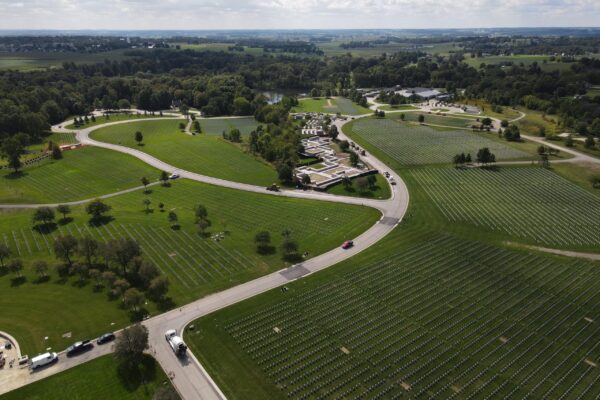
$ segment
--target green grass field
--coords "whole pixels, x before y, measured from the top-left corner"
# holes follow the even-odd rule
[[[154,115],[150,114],[147,115],[135,113],[137,114],[112,114],[100,116],[95,117],[97,121],[91,121],[91,118],[88,123],[77,127],[73,124],[66,125],[64,128],[69,129],[74,129],[74,130],[92,127],[95,126],[107,123],[121,121],[130,120],[134,121],[134,120],[150,118],[161,118],[159,112]]]
[[[368,189],[362,192],[356,188],[356,184],[348,188],[344,187],[341,183],[332,186],[327,189],[327,192],[332,194],[356,197],[379,199],[386,199],[390,198],[391,194],[390,187],[385,178],[380,174],[376,174],[377,180],[373,189]]]
[[[0,278],[0,310],[0,327],[15,336],[25,352],[33,353],[50,346],[60,350],[73,340],[97,335],[108,329],[124,326],[129,320],[129,314],[115,302],[108,302],[105,291],[95,292],[90,282],[79,288],[77,276],[61,281],[53,271],[49,282],[39,283],[30,265],[33,260],[45,259],[53,266],[56,262],[52,249],[53,240],[59,235],[89,236],[103,242],[116,238],[131,237],[139,242],[146,257],[157,265],[171,282],[170,295],[176,304],[183,304],[208,294],[250,280],[290,264],[283,261],[280,247],[283,229],[289,229],[299,245],[300,253],[307,252],[312,257],[340,245],[344,240],[355,237],[373,224],[380,216],[379,212],[369,208],[287,198],[244,192],[178,179],[171,187],[153,186],[148,194],[140,190],[106,200],[113,208],[111,223],[91,227],[82,206],[73,207],[72,222],[58,225],[51,233],[41,234],[31,228],[32,211],[14,211],[4,210],[0,212],[0,240],[10,248],[13,257],[24,260],[26,283],[14,286],[12,274],[4,273]],[[257,254],[253,236],[262,229],[271,232],[275,252],[264,256]],[[206,238],[200,236],[194,222],[194,207],[200,203],[207,208],[211,225]],[[180,230],[172,230],[167,220],[168,210],[174,210],[179,218]],[[150,199],[152,212],[145,213],[144,199]],[[150,315],[158,312],[152,302],[148,304]],[[72,332],[72,339],[61,337],[65,332]],[[158,210],[159,203],[164,203],[165,213]]]
[[[597,360],[600,349],[597,339],[600,329],[593,321],[599,304],[600,268],[582,261],[560,261],[544,256],[509,250],[445,234],[405,232],[402,225],[392,236],[357,257],[334,268],[289,285],[289,292],[272,291],[194,322],[195,330],[186,332],[185,338],[229,399],[340,398],[485,398],[490,395],[538,398],[595,398],[600,392],[600,371],[584,360]]]
[[[298,107],[297,105],[291,112],[312,112],[329,113],[334,114],[338,112],[345,115],[359,115],[372,113],[373,111],[358,105],[348,99],[340,97],[330,98],[331,99],[321,98],[310,98],[300,99]]]
[[[214,136],[222,136],[222,131],[228,132],[233,129],[239,129],[243,135],[249,135],[251,131],[256,129],[258,122],[252,117],[243,117],[237,118],[212,118],[198,119],[203,134]]]
[[[389,111],[394,111],[411,110],[415,110],[418,108],[417,107],[410,105],[393,105],[395,106],[389,105],[385,105],[381,107],[378,107],[378,110]],[[392,115],[394,114],[389,114]]]
[[[487,229],[500,231],[519,240],[554,246],[600,246],[600,196],[595,196],[576,185],[552,172],[541,168],[500,168],[496,170],[470,169],[421,169],[412,171],[413,176],[422,185],[432,200],[451,223],[468,223]]]
[[[466,54],[464,62],[470,66],[479,69],[481,64],[494,65],[504,63],[512,63],[519,66],[521,63],[526,66],[530,65],[537,62],[541,69],[546,71],[563,70],[569,69],[572,64],[558,61],[550,61],[551,56],[537,55],[525,55],[503,56],[489,56],[474,58],[468,57]]]
[[[158,179],[159,171],[132,157],[109,150],[91,147],[84,147],[73,150],[63,151],[63,159],[57,160],[45,159],[35,166],[27,167],[17,174],[7,169],[0,170],[0,203],[52,203],[73,201],[91,198],[141,185],[140,179],[145,176],[153,181]]]
[[[154,393],[161,387],[172,388],[169,379],[156,361],[149,356],[145,357],[143,363],[147,371],[144,384],[137,376],[126,383],[123,378],[112,355],[107,355],[88,362],[79,366],[30,384],[1,396],[1,400],[62,400],[66,399],[81,400],[92,400],[101,399],[136,400],[153,399]]]
[[[498,160],[519,159],[529,158],[528,154],[503,143],[484,136],[493,134],[483,134],[457,129],[436,129],[431,127],[406,123],[395,119],[379,119],[370,118],[358,120],[344,126],[344,132],[349,133],[354,139],[356,136],[371,145],[366,149],[371,151],[374,147],[386,155],[384,161],[391,162],[393,167],[440,163],[451,163],[454,155],[461,152],[470,153],[474,157],[478,150],[483,147],[488,147],[496,156]],[[443,121],[452,121],[451,117],[439,117],[437,118],[448,118]]]
[[[432,114],[420,112],[409,112],[404,114],[404,121],[417,122],[420,115],[423,115],[424,119],[424,124],[447,126],[459,128],[470,129],[474,125],[478,125],[476,119],[465,117],[461,117],[452,115]],[[399,120],[402,113],[393,113],[388,115],[389,118]]]
[[[260,159],[244,152],[241,146],[226,141],[219,137],[204,134],[192,136],[180,131],[177,127],[181,121],[175,120],[143,121],[100,128],[92,133],[91,137],[100,141],[119,144],[141,150],[177,167],[195,172],[228,180],[265,186],[277,181],[277,174],[273,167]],[[144,134],[144,146],[138,146],[134,139],[134,133],[139,130]]]
[[[117,61],[127,59],[127,57],[123,54],[125,50],[116,50],[113,51],[89,54],[81,53],[58,52],[54,53],[39,52],[17,53],[10,53],[0,52],[0,70],[9,70],[29,71],[50,68],[57,68],[62,67],[63,62],[74,62],[80,64],[85,64],[102,62],[106,59],[117,60]]]

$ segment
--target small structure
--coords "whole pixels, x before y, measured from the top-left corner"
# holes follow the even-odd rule
[[[331,186],[340,182],[346,177],[353,178],[374,173],[378,171],[363,163],[359,163],[356,167],[350,165],[348,153],[337,153],[332,147],[330,138],[319,136],[302,139],[302,144],[305,150],[300,154],[306,157],[313,157],[322,160],[317,164],[302,166],[295,169],[295,176],[301,179],[305,176],[310,177],[310,183],[308,186],[316,190],[324,190]]]

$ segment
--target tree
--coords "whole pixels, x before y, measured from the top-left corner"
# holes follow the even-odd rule
[[[338,129],[336,125],[331,125],[331,126],[329,129],[329,130],[328,134],[331,139],[335,141],[337,138],[339,134],[339,133]]]
[[[347,190],[351,188],[353,184],[352,180],[348,177],[349,176],[344,175],[341,180],[342,184]]]
[[[141,183],[143,184],[145,192],[147,192],[147,187],[149,183],[150,185],[150,183],[149,179],[144,176],[144,177],[141,178]]]
[[[350,148],[350,145],[348,141],[347,140],[343,140],[339,142],[339,146],[342,151],[345,152]]]
[[[162,185],[165,186],[169,185],[168,184],[169,178],[169,174],[165,171],[161,171],[159,180],[162,181]]]
[[[356,185],[359,192],[365,192],[369,187],[369,183],[366,177],[360,177],[356,179]]]
[[[418,117],[418,122],[420,123],[424,123],[425,119],[424,115],[420,114]]]
[[[400,114],[400,118],[403,122],[405,119],[405,114],[403,113]]]
[[[469,164],[470,163],[472,162],[472,158],[470,153],[468,153],[465,158],[465,163]]]
[[[93,260],[96,257],[99,245],[96,240],[88,236],[79,239],[77,245],[77,254],[84,258],[89,268],[91,268]]]
[[[35,273],[39,275],[40,279],[45,278],[47,275],[49,267],[47,262],[43,260],[37,260],[33,262],[32,266]]]
[[[306,174],[303,174],[301,179],[301,183],[305,186],[309,185],[311,182],[311,180],[310,175]]]
[[[195,208],[195,213],[196,221],[200,220],[201,219],[207,219],[208,215],[208,212],[205,206],[201,205],[197,205]]]
[[[360,161],[360,159],[357,153],[353,151],[350,151],[350,155],[349,159],[351,166],[356,167]]]
[[[178,126],[181,131],[185,130],[186,126],[186,124],[182,122],[180,122]]]
[[[231,130],[230,131],[228,136],[230,141],[233,142],[237,143],[241,142],[241,133],[239,129],[235,128]]]
[[[112,285],[112,292],[114,297],[122,296],[130,287],[131,286],[127,280],[120,278],[116,279],[115,279]]]
[[[91,222],[97,222],[101,220],[105,217],[104,215],[112,209],[112,207],[104,203],[101,200],[97,199],[87,204],[86,208],[86,212],[91,216]]]
[[[255,236],[254,240],[257,246],[257,249],[258,253],[263,254],[267,253],[271,245],[271,236],[269,232],[267,231],[259,231]]]
[[[199,219],[196,223],[197,226],[200,234],[205,234],[206,230],[210,226],[210,222],[208,220],[204,219]]]
[[[298,250],[298,244],[295,240],[290,238],[285,238],[281,246],[283,254],[287,257],[289,257],[297,254]]]
[[[59,146],[53,146],[51,151],[51,155],[52,159],[57,160],[62,159],[62,152]]]
[[[88,270],[88,275],[90,279],[94,281],[94,286],[97,290],[101,288],[102,286],[102,274],[100,270],[98,269],[92,268]]]
[[[504,131],[504,138],[509,141],[520,141],[520,132],[519,128],[515,125],[509,125]]]
[[[504,118],[501,122],[501,127],[503,128],[507,128],[509,126],[509,122],[505,119]]]
[[[47,228],[54,222],[55,216],[54,210],[52,208],[44,206],[45,207],[40,207],[36,209],[33,215],[33,220],[34,226],[41,222],[42,227]]]
[[[160,275],[159,269],[152,263],[148,261],[144,260],[140,257],[139,257],[134,260],[140,259],[139,266],[137,269],[137,276],[143,288],[148,288],[152,280]]]
[[[71,210],[69,206],[67,205],[59,205],[57,206],[57,210],[60,214],[64,215],[63,216],[62,220],[65,221],[67,220],[67,215],[71,213]]]
[[[151,211],[149,207],[151,203],[151,200],[147,198],[146,197],[143,201],[143,205],[144,204],[146,208],[145,211],[146,213],[150,213],[150,211]]]
[[[157,302],[161,302],[165,299],[168,292],[169,286],[169,282],[167,278],[163,276],[159,276],[152,279],[148,287],[147,293],[150,298]]]
[[[171,226],[171,228],[176,228],[178,225],[178,218],[177,214],[173,211],[170,211],[168,214],[167,218]]]
[[[140,363],[143,358],[144,351],[149,348],[148,339],[148,329],[139,323],[123,330],[116,340],[114,349],[116,358],[122,363],[130,368],[134,368]]]
[[[109,242],[112,250],[111,258],[121,266],[123,276],[127,275],[127,267],[131,260],[137,257],[141,256],[141,250],[139,244],[134,240],[130,238],[120,238],[122,239],[112,240]]]
[[[20,155],[24,152],[24,148],[22,144],[14,137],[10,137],[3,141],[0,147],[0,153],[2,157],[8,160],[7,164],[9,168],[13,169],[15,173],[21,168],[22,164],[20,160]]]
[[[201,123],[197,120],[195,120],[192,124],[192,128],[194,132],[199,133],[201,133],[202,132],[200,124]]]
[[[112,271],[103,271],[101,275],[101,279],[105,282],[106,286],[110,287],[114,287],[114,283],[115,283],[117,279],[117,275]]]
[[[462,159],[460,154],[457,154],[453,156],[453,162],[455,165],[455,167],[459,167],[457,166],[463,163],[463,159]]]
[[[0,243],[0,267],[3,268],[5,267],[4,261],[9,257],[10,257],[11,252],[9,247],[5,244],[4,243]]]
[[[78,262],[74,262],[72,266],[71,271],[73,274],[78,274],[79,276],[79,280],[80,284],[84,282],[88,275],[88,267],[84,264]]]
[[[135,288],[129,288],[124,292],[123,297],[123,302],[124,306],[134,312],[137,312],[141,306],[145,303],[145,298],[144,294]]]
[[[377,182],[377,177],[375,174],[371,174],[367,176],[367,180],[369,187],[371,190],[375,189],[375,186]]]
[[[143,141],[143,135],[141,131],[136,131],[134,136],[135,140],[138,144],[139,145],[141,145]]]
[[[585,139],[584,143],[584,147],[588,149],[591,149],[595,147],[595,142],[593,136],[589,136]]]
[[[574,142],[573,138],[571,134],[569,134],[565,140],[565,146],[569,147],[573,147],[574,146]]]
[[[477,162],[485,166],[489,163],[491,163],[495,162],[495,155],[490,152],[489,148],[485,147],[480,149],[479,150],[476,157]]]
[[[54,250],[56,258],[61,259],[67,263],[70,268],[73,266],[72,257],[76,250],[78,244],[77,239],[70,235],[60,235],[55,239],[54,244]]]
[[[290,167],[287,163],[282,165],[278,168],[278,177],[281,182],[288,183],[292,182],[293,178],[293,170],[291,166]]]
[[[17,278],[22,278],[23,262],[19,259],[13,259],[8,263],[7,267],[10,272],[16,275]]]

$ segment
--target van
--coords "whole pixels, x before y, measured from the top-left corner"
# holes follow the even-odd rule
[[[32,358],[31,359],[30,369],[34,370],[38,368],[52,363],[58,360],[58,356],[57,353],[53,352],[52,353],[48,352],[47,353],[41,354]]]

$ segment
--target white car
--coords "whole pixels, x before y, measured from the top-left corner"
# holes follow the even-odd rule
[[[177,173],[172,173],[169,177],[169,179],[173,180],[178,178],[181,176]]]

